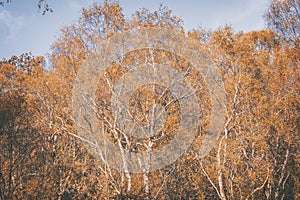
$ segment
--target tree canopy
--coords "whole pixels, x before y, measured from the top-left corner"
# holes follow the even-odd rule
[[[144,9],[136,11],[130,20],[125,18],[120,4],[116,1],[107,1],[82,9],[80,19],[62,29],[58,39],[51,45],[51,69],[43,69],[43,57],[27,53],[2,60],[0,66],[0,200],[17,199],[223,199],[300,199],[299,164],[300,100],[299,51],[299,0],[284,0],[272,1],[266,11],[265,19],[269,29],[247,32],[235,32],[231,26],[224,26],[212,31],[197,29],[185,32],[182,20],[163,4],[155,11]],[[198,125],[197,137],[186,152],[175,163],[155,171],[144,171],[140,173],[132,173],[125,169],[120,171],[113,168],[110,164],[101,162],[87,149],[76,128],[77,124],[72,111],[72,95],[76,79],[89,55],[98,53],[99,44],[116,34],[128,30],[139,30],[146,27],[164,27],[176,33],[182,33],[204,51],[221,76],[226,93],[226,121],[220,137],[210,153],[204,158],[199,158],[199,152],[204,136],[208,134],[211,106],[207,84],[199,72],[184,58],[161,49],[141,49],[125,54],[105,69],[105,76],[99,78],[95,94],[95,103],[98,123],[103,127],[104,135],[122,151],[139,152],[153,151],[165,145],[175,137],[180,118],[180,102],[174,99],[174,95],[162,85],[155,85],[155,89],[145,85],[136,89],[129,103],[129,112],[138,123],[147,125],[152,106],[160,103],[167,115],[163,126],[157,135],[147,138],[136,138],[115,128],[111,106],[113,93],[111,86],[127,73],[143,67],[163,63],[185,75],[183,79],[195,88],[195,94],[198,99],[201,118]]]

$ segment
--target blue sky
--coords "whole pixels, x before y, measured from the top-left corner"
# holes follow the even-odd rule
[[[47,0],[55,12],[44,15],[38,12],[37,3],[38,0],[12,0],[12,3],[8,4],[0,8],[0,58],[8,58],[14,55],[19,55],[26,52],[31,52],[35,55],[44,55],[49,51],[50,45],[54,42],[58,35],[60,29],[64,26],[68,25],[80,17],[80,8],[87,7],[94,2],[102,3],[104,0]],[[242,31],[247,32],[253,30],[259,30],[264,28],[263,14],[267,7],[269,0],[119,0],[125,15],[128,19],[134,11],[144,7],[153,10],[157,9],[162,2],[176,13],[175,14],[183,19],[185,29],[188,30],[201,26],[207,29],[215,29],[226,24],[231,24],[235,31]]]

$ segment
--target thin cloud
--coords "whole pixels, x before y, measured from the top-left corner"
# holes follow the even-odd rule
[[[263,14],[266,8],[267,8],[268,2],[267,0],[254,0],[252,1],[247,1],[245,5],[240,7],[239,12],[237,12],[235,16],[231,16],[232,22],[239,31],[244,30],[242,31],[247,31],[263,29],[264,27],[264,23]]]
[[[68,7],[72,10],[76,11],[80,11],[81,9],[81,8],[85,7],[90,4],[90,5],[95,1],[93,0],[88,0],[84,1],[76,0],[68,0],[67,3]]]
[[[75,10],[80,10],[80,9],[83,5],[83,3],[81,2],[79,2],[75,0],[68,0],[68,2],[67,2],[69,6],[70,9]]]
[[[11,40],[15,38],[19,33],[20,31],[24,26],[24,18],[21,16],[13,16],[10,11],[5,10],[1,10],[0,13],[0,29],[2,33],[1,35],[4,34],[6,34],[0,37],[7,39],[5,40]]]

